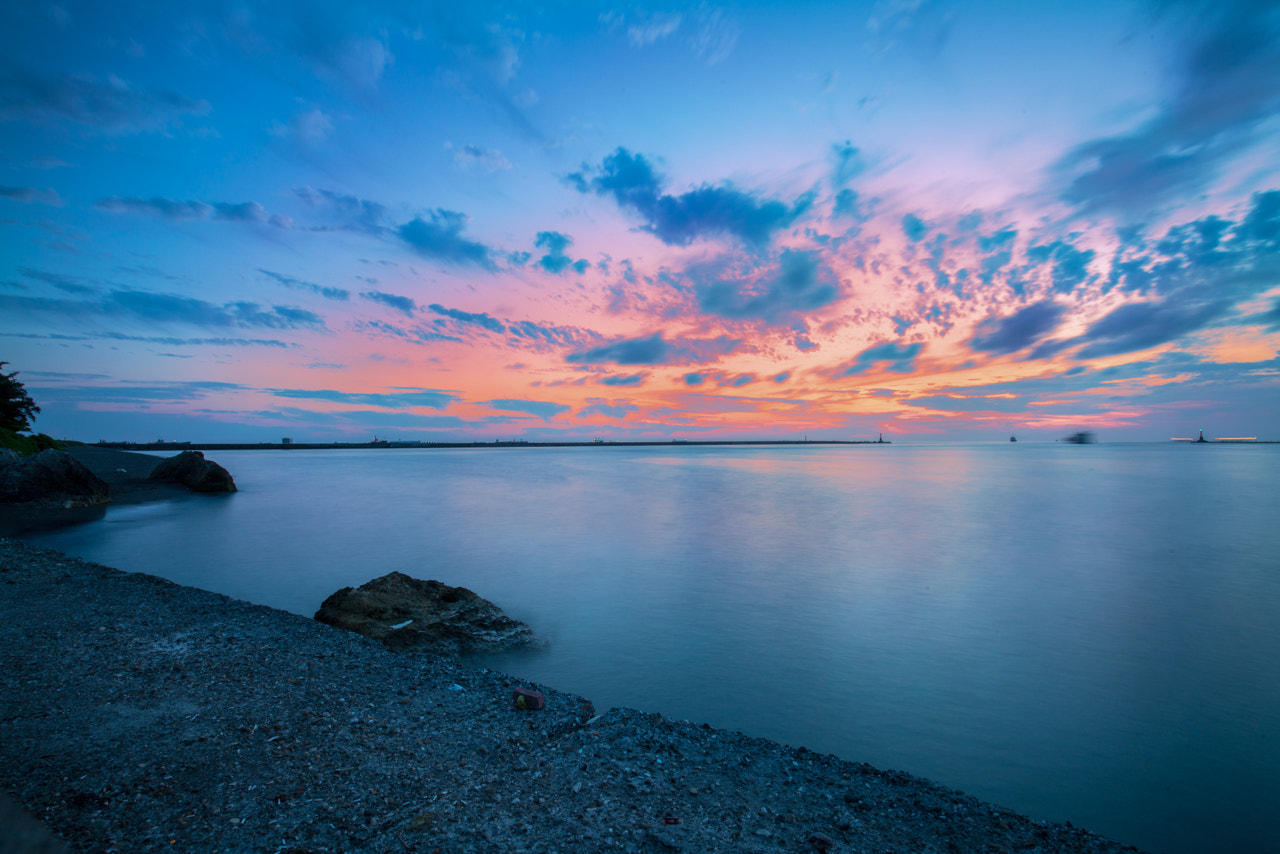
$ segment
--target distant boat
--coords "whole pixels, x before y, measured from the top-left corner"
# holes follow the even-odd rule
[[[1089,444],[1096,443],[1097,439],[1094,433],[1087,431],[1083,431],[1071,435],[1062,439],[1063,442],[1074,444]]]
[[[1013,443],[1017,442],[1016,436],[1012,435],[1011,436],[1009,441]]]

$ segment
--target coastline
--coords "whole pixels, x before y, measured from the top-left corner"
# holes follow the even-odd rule
[[[0,721],[0,787],[78,851],[184,850],[497,852],[630,851],[1118,852],[1135,850],[1073,827],[1036,821],[917,777],[635,710],[613,709],[598,715],[586,699],[432,655],[394,653],[369,640],[302,617],[136,573],[123,572],[11,540],[0,540]],[[521,712],[510,705],[515,686],[543,691],[547,709]]]
[[[196,494],[184,486],[173,482],[148,480],[150,473],[165,457],[80,444],[69,444],[65,451],[108,484],[110,495],[109,504],[87,507],[69,508],[0,504],[0,537],[19,537],[26,533],[84,523],[102,519],[109,506],[126,506],[156,501],[189,499]]]

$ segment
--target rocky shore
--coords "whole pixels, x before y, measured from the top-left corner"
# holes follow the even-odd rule
[[[305,618],[142,575],[104,567],[11,540],[0,540],[0,788],[75,851],[293,852],[790,852],[1116,852],[1133,850],[1071,826],[1041,823],[922,779],[627,708],[598,713],[588,700],[431,654],[393,652],[374,641]],[[546,708],[536,711],[512,705],[516,686],[542,692]],[[31,823],[4,822],[9,836]]]

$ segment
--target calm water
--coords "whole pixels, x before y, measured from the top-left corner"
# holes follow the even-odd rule
[[[109,510],[103,521],[28,539],[95,560],[309,615],[330,592],[395,570],[472,587],[551,640],[549,651],[489,660],[484,664],[589,697],[600,710],[619,704],[726,727],[921,775],[1039,817],[1083,826],[1159,853],[1280,850],[1280,446],[1066,445],[1021,443],[983,446],[724,447],[242,452],[209,454],[233,472],[241,493]]]

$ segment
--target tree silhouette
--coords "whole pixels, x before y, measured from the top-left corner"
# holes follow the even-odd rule
[[[16,379],[18,371],[6,374],[0,373],[0,427],[16,432],[29,430],[33,419],[41,411],[26,391],[24,385]],[[0,371],[8,363],[0,361]]]

